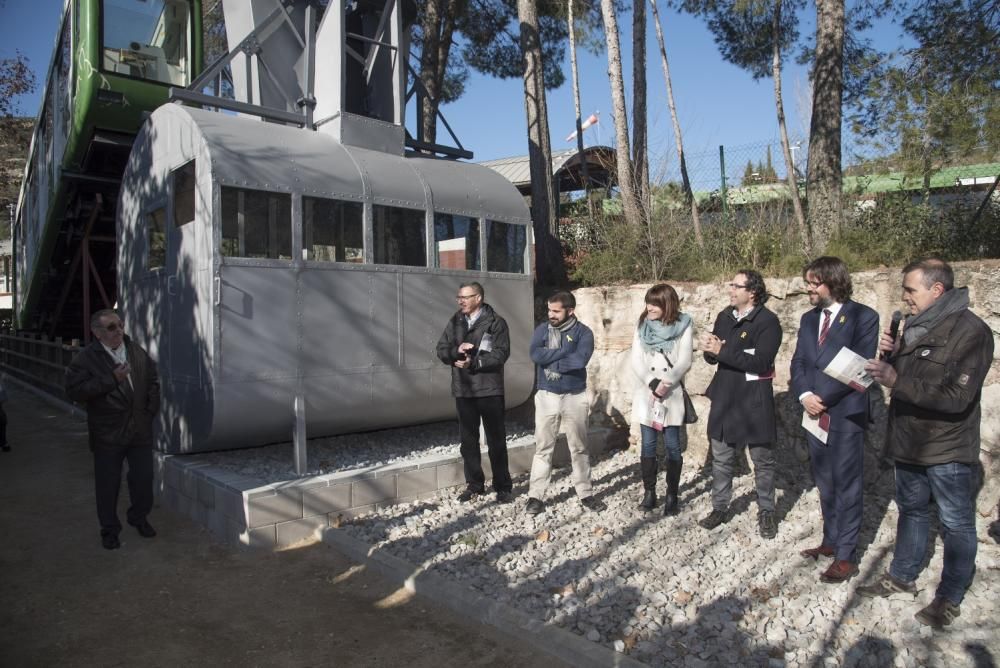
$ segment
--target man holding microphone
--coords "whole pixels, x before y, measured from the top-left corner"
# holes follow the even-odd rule
[[[889,570],[873,583],[856,589],[863,596],[882,597],[901,592],[916,593],[915,584],[925,553],[929,532],[929,508],[932,497],[938,506],[944,546],[942,575],[932,602],[914,615],[919,622],[940,629],[960,615],[960,605],[974,574],[977,543],[973,498],[980,443],[981,389],[993,361],[994,343],[990,327],[969,310],[968,288],[954,288],[953,268],[936,257],[911,262],[903,269],[902,298],[909,311],[900,340],[887,331],[880,339],[879,348],[889,359],[869,361],[865,368],[875,380],[891,391],[886,449],[895,462],[895,499],[899,512],[894,553]]]

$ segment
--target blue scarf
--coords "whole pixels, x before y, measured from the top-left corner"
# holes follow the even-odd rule
[[[640,340],[645,348],[666,354],[672,350],[676,341],[691,324],[691,317],[684,313],[680,313],[676,321],[666,325],[660,321],[645,319],[638,328],[638,335]]]

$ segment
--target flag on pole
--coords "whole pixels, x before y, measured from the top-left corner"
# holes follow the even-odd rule
[[[597,113],[590,115],[581,125],[582,130],[585,130],[594,125],[599,123],[599,119]],[[565,141],[569,142],[575,140],[577,133],[575,129],[570,135],[566,137]]]

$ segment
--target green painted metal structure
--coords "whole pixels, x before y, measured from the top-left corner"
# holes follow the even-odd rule
[[[114,209],[118,187],[133,140],[149,112],[166,102],[170,86],[187,86],[202,68],[201,0],[66,0],[27,161],[14,225],[15,283],[14,315],[16,328],[70,337],[88,338],[87,316],[92,286],[105,303],[114,303]]]

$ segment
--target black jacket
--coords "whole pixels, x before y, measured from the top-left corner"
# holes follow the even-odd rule
[[[718,364],[718,368],[706,392],[711,401],[708,423],[708,437],[728,443],[773,443],[776,437],[776,426],[772,379],[747,380],[747,374],[773,376],[775,359],[782,340],[782,330],[776,314],[759,304],[744,318],[737,321],[730,308],[724,309],[716,318],[712,333],[725,342],[717,356],[705,353],[705,360],[710,364]]]
[[[438,358],[445,364],[451,366],[453,396],[465,398],[500,396],[504,395],[504,378],[503,367],[509,356],[510,347],[508,325],[489,305],[484,303],[481,307],[482,313],[470,329],[467,325],[465,316],[459,311],[452,316],[439,339],[436,350]],[[462,369],[452,366],[459,358],[458,346],[466,341],[476,346],[470,355],[473,363],[470,368]],[[492,337],[492,350],[487,352],[480,349],[482,338],[487,332]]]
[[[66,393],[72,400],[85,404],[91,448],[115,448],[153,445],[152,422],[159,408],[160,388],[156,365],[144,350],[126,336],[124,340],[132,385],[127,380],[119,384],[113,373],[116,363],[99,341],[94,341],[75,356],[66,370]]]
[[[993,361],[994,343],[991,329],[977,316],[966,309],[946,317],[917,341],[903,346],[892,362],[898,376],[894,386],[889,410],[888,441],[889,454],[898,462],[925,466],[954,462],[976,463],[979,456],[981,411],[980,404],[982,385]]]

